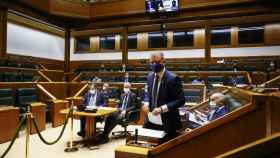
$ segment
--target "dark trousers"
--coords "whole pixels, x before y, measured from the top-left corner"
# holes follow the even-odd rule
[[[115,127],[115,126],[121,122],[123,118],[122,119],[121,114],[120,112],[116,112],[106,118],[104,130],[103,134],[102,132],[103,137],[108,138],[108,137],[110,133]]]
[[[81,132],[85,132],[85,131],[86,117],[82,116],[81,118],[80,116],[80,130]],[[96,117],[96,122],[102,122],[104,119],[101,117]]]

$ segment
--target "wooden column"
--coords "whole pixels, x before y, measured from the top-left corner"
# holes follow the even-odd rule
[[[7,37],[7,9],[5,8],[1,8],[0,6],[0,58],[4,58],[6,55]]]
[[[209,23],[206,23],[205,28],[205,62],[208,63],[211,61],[211,27]]]
[[[67,73],[70,71],[70,41],[71,39],[70,30],[66,29],[65,32],[65,50],[64,65],[64,72]],[[64,79],[68,82],[69,82],[68,77],[67,77]]]
[[[123,31],[123,39],[121,45],[122,43],[122,49],[123,47],[122,52],[122,62],[123,64],[127,64],[128,62],[128,45],[127,47],[128,39],[128,29],[126,26]]]

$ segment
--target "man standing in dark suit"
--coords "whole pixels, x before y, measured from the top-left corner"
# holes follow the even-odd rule
[[[149,74],[147,78],[148,86],[148,95],[149,101],[144,104],[143,109],[147,114],[151,112],[154,116],[161,116],[162,124],[156,124],[151,122],[147,116],[143,127],[152,129],[161,130],[167,132],[166,139],[170,139],[176,136],[176,131],[183,127],[182,126],[181,122],[178,107],[185,105],[185,99],[182,87],[181,79],[177,76],[164,68],[164,54],[160,52],[151,54],[151,64],[153,72]]]
[[[100,106],[98,107],[103,107],[107,106],[108,101],[106,101],[106,99],[103,94],[103,93],[99,91],[96,87],[94,83],[90,83],[92,84],[89,84],[89,89],[87,93],[85,94],[84,98],[84,102],[82,106],[82,109],[89,108],[94,108]],[[78,135],[84,137],[85,135],[85,117],[81,117],[80,120],[80,132],[79,130]]]
[[[137,108],[137,96],[130,90],[131,88],[131,84],[129,83],[124,83],[124,92],[121,96],[120,103],[118,107],[119,111],[114,113],[106,118],[104,130],[105,131],[101,134],[99,142],[102,144],[103,143],[105,143],[109,141],[108,137],[113,128],[121,121],[125,118],[125,117],[128,112]]]

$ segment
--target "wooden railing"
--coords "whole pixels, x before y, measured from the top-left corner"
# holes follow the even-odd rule
[[[137,152],[139,147],[128,146],[120,146],[115,151],[115,157],[117,158],[129,156],[131,157],[136,156],[142,157],[165,158],[171,157],[182,158],[188,157],[207,158],[213,157],[235,148],[265,137],[280,131],[280,127],[273,124],[280,121],[278,106],[276,103],[268,102],[271,98],[269,96],[248,92],[234,88],[229,90],[229,93],[233,94],[237,94],[249,101],[240,108],[227,114],[223,117],[209,123],[190,132],[187,132],[177,137],[154,148],[141,148],[141,152]]]

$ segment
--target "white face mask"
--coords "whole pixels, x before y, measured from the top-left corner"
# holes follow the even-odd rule
[[[92,89],[88,91],[92,94],[93,94],[97,91],[94,89]]]
[[[130,89],[129,88],[125,88],[123,89],[125,93],[129,93],[130,91]]]
[[[209,107],[212,109],[216,108],[217,106],[216,102],[212,101],[209,102]]]

